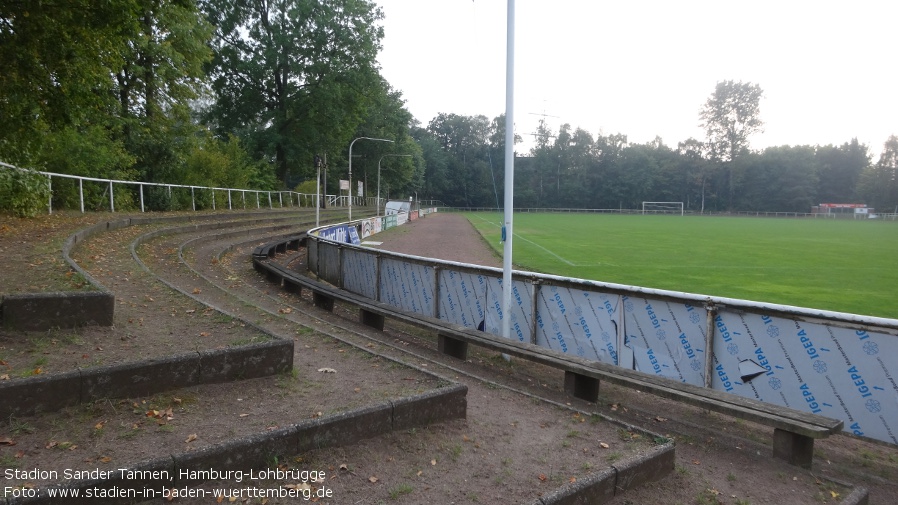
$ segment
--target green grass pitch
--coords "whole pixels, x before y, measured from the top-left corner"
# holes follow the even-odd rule
[[[552,213],[518,213],[514,215],[513,262],[516,268],[563,276],[700,294],[891,318],[898,318],[898,222],[870,220],[791,219],[736,217],[659,216]],[[501,253],[501,213],[466,213],[467,217],[494,248]]]

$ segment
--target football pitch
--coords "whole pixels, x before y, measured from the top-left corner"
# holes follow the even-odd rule
[[[730,217],[616,215],[575,213],[516,213],[514,217],[513,261],[515,268],[569,277],[708,295],[891,318],[898,318],[898,222],[870,220],[793,219]],[[493,248],[502,253],[501,234],[502,213],[465,213]]]

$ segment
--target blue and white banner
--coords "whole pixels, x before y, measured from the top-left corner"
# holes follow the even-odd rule
[[[381,284],[381,301],[403,310],[433,317],[434,313],[435,280],[434,267],[395,259],[383,258],[381,262],[380,280]]]
[[[618,324],[615,320],[617,300],[616,296],[557,286],[540,286],[537,299],[536,340],[537,345],[610,364],[618,364]]]
[[[513,280],[512,287],[512,304],[509,322],[510,338],[523,342],[532,343],[531,327],[532,297],[530,283]],[[487,293],[488,297],[487,312],[483,330],[502,337],[502,321],[504,317],[502,309],[503,287],[501,278],[489,277],[487,281]]]
[[[715,375],[712,388],[845,421],[845,432],[898,444],[898,384],[889,369],[888,357],[898,355],[898,339],[891,335],[729,310],[720,312],[716,319],[715,360]]]
[[[319,230],[318,235],[322,238],[329,240],[345,243],[350,243],[358,246],[361,242],[356,229],[354,225],[339,225]]]
[[[704,373],[707,314],[706,310],[686,303],[624,296],[621,300],[624,308],[625,346],[632,352],[635,369],[700,386],[704,386]]]
[[[722,300],[711,313],[702,305],[716,301],[682,293],[649,293],[640,289],[630,296],[604,292],[604,287],[526,279],[514,281],[510,323],[512,338],[562,352],[699,386],[709,383],[713,389],[843,420],[846,432],[898,445],[898,333],[894,321],[858,323],[859,316],[834,317],[796,314],[752,302]],[[324,279],[359,294],[375,299],[380,285],[380,300],[404,311],[435,317],[500,336],[503,317],[502,279],[470,265],[461,270],[445,264],[437,266],[424,260],[413,262],[364,249],[340,248],[319,243],[318,249],[310,248],[310,262]],[[320,230],[319,236],[345,243],[359,243],[355,226],[340,225]],[[406,222],[407,215],[401,214],[362,221],[362,236]],[[704,377],[709,362],[711,378]]]
[[[439,318],[449,322],[471,328],[479,328],[484,324],[486,316],[485,305],[487,284],[486,276],[450,270],[441,270],[439,274]]]

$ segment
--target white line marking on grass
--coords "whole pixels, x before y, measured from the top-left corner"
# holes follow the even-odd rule
[[[588,266],[597,266],[590,264],[576,264],[568,260],[535,242],[523,237],[517,233],[514,233],[513,236],[519,239],[527,242],[543,250],[552,256],[565,263],[571,266],[577,267]],[[489,221],[485,219],[481,216],[476,216],[480,219],[501,228],[501,226],[496,223]]]

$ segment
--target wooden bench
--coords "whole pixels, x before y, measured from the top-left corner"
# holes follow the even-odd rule
[[[351,293],[305,276],[269,260],[269,249],[261,249],[253,256],[254,267],[273,281],[282,283],[284,288],[297,293],[306,288],[312,292],[315,305],[331,311],[335,300],[341,300],[359,307],[359,322],[383,331],[385,317],[437,332],[439,352],[463,360],[467,359],[467,345],[471,344],[559,369],[565,371],[564,390],[574,397],[594,402],[598,399],[599,383],[603,380],[695,406],[704,409],[763,424],[774,428],[773,445],[773,457],[804,468],[812,467],[814,439],[827,437],[842,430],[843,421],[689,384],[658,376],[585,359],[526,343],[507,339],[435,318],[402,311],[392,306]]]

